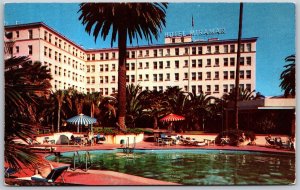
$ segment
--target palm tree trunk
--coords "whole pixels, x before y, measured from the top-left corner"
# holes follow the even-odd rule
[[[158,125],[157,118],[156,116],[152,117],[154,118],[153,127],[153,129],[158,129]]]
[[[126,128],[125,122],[126,108],[126,47],[127,33],[125,28],[118,30],[118,37],[119,57],[118,76],[118,121],[120,128],[120,129],[125,130]]]
[[[59,106],[58,111],[58,115],[57,128],[57,132],[60,132],[60,116],[61,110],[61,106]]]

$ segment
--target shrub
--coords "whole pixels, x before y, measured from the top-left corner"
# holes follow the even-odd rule
[[[227,130],[229,131],[224,131],[218,134],[218,135],[215,140],[216,145],[217,144],[221,144],[221,138],[227,137],[228,139],[229,137],[229,145],[236,146],[240,145],[238,144],[244,141],[243,138],[242,134],[243,132],[245,136],[245,140],[249,140],[254,141],[256,138],[255,133],[251,131],[233,130]]]

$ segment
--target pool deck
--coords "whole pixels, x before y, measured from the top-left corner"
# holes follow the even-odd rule
[[[121,173],[112,171],[96,170],[89,170],[85,172],[81,170],[77,170],[73,171],[69,170],[64,174],[65,183],[68,185],[102,185],[106,186],[117,185],[124,185],[128,186],[141,185],[163,185],[167,186],[176,185],[182,185],[179,184],[163,181],[140,177]],[[187,146],[181,145],[165,146],[158,146],[152,142],[141,142],[136,144],[136,149],[147,149],[151,150],[164,149],[198,149],[221,150],[232,150],[255,151],[267,152],[280,153],[286,153],[295,154],[295,151],[285,149],[273,148],[275,147],[257,146],[258,145],[250,146],[247,145],[243,146],[219,146],[215,145],[205,146]],[[110,150],[122,147],[120,145],[106,144],[98,144],[93,146],[85,146],[63,145],[54,145],[56,148],[55,152],[63,152],[85,150]],[[21,177],[28,177],[34,175],[32,170],[24,166],[21,171],[13,175],[18,178]],[[22,185],[22,183],[17,181],[19,179],[7,178],[4,181],[11,185],[16,184]],[[55,167],[65,164],[63,164],[52,162],[51,164]],[[39,153],[40,157],[44,157],[50,153]],[[58,183],[62,182],[60,177],[55,181]],[[32,183],[32,185],[40,185],[38,184]]]

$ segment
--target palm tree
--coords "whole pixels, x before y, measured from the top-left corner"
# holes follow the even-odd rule
[[[285,61],[289,63],[283,67],[287,68],[281,73],[280,78],[281,81],[280,86],[284,91],[284,95],[287,97],[288,95],[292,95],[290,96],[295,97],[295,84],[296,86],[295,75],[296,74],[295,71],[296,68],[295,63],[295,55],[291,55],[287,57],[286,56]]]
[[[144,38],[152,43],[152,38],[157,39],[159,32],[166,23],[165,18],[167,3],[81,3],[79,11],[81,14],[79,18],[85,26],[85,30],[90,34],[92,29],[95,42],[100,32],[101,37],[105,40],[110,33],[112,35],[111,44],[112,46],[118,36],[119,61],[118,76],[118,121],[120,128],[124,130],[126,127],[125,123],[126,107],[126,51],[127,37],[132,45],[133,39]]]
[[[72,102],[70,98],[69,91],[67,90],[59,90],[54,93],[54,97],[56,98],[57,108],[57,132],[60,132],[61,119],[61,115],[63,107],[63,106],[67,106],[70,109],[72,109]],[[67,115],[65,114],[64,114],[65,116]],[[64,113],[66,113],[65,111]]]
[[[22,145],[15,142],[14,139],[19,138],[25,142],[29,139],[33,139],[36,134],[36,130],[40,127],[37,118],[37,110],[38,102],[42,101],[41,98],[51,95],[50,94],[51,83],[50,85],[51,76],[49,70],[39,62],[32,63],[32,61],[27,57],[12,57],[12,58],[5,60],[5,133],[4,137],[5,143],[5,150],[4,154],[5,162],[9,164],[12,167],[17,168],[21,168],[21,163],[27,166],[34,166],[40,162],[37,156],[31,152],[27,145]]]

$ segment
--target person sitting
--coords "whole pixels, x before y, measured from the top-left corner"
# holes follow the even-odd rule
[[[50,173],[54,167],[49,163],[45,163],[43,164],[37,167],[39,168],[36,169],[36,173],[34,174],[38,174],[44,178],[46,178]]]

